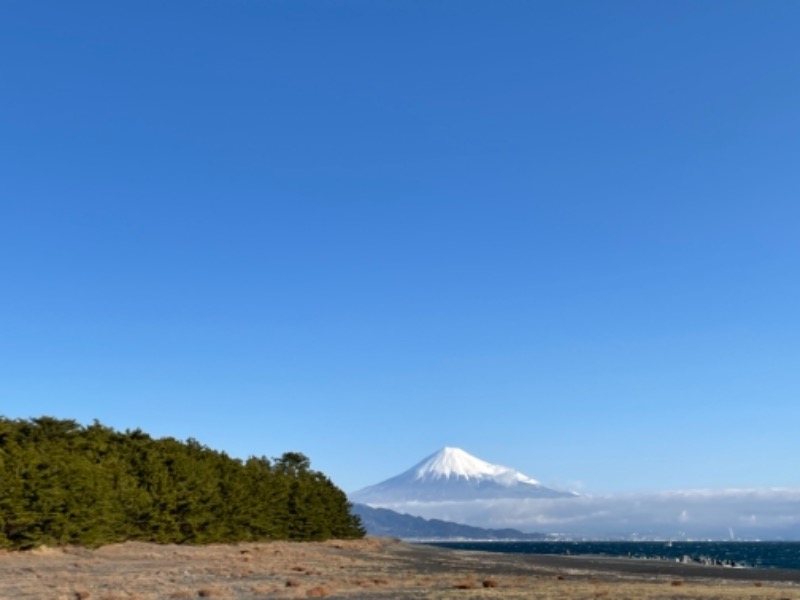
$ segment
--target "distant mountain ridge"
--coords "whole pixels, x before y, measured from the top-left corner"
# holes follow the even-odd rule
[[[420,502],[523,498],[564,498],[578,496],[572,492],[563,492],[543,486],[536,480],[514,469],[486,462],[458,448],[446,447],[431,455],[401,474],[350,494],[350,499],[354,502],[375,506],[383,506],[416,501]]]
[[[489,529],[460,524],[438,519],[427,519],[397,512],[389,509],[371,507],[361,504],[354,504],[351,511],[359,517],[368,535],[395,537],[408,540],[435,540],[452,539],[487,540],[513,540],[536,541],[548,539],[545,534],[537,533],[524,533],[518,530],[509,528],[501,529]]]

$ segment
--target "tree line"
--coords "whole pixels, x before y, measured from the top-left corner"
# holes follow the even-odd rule
[[[241,541],[345,539],[363,537],[364,530],[345,495],[322,473],[311,469],[308,457],[291,451],[274,460],[252,457],[243,461],[211,449],[192,439],[183,442],[172,438],[154,439],[139,429],[119,432],[96,422],[87,426],[50,417],[14,420],[0,417],[0,547],[24,549],[42,545],[78,544],[91,547],[130,540],[164,543],[224,543]]]

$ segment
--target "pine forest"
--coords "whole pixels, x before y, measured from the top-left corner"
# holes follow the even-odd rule
[[[0,417],[0,548],[27,549],[42,545],[76,544],[91,547],[131,540],[164,543],[204,544],[246,541],[343,539],[363,537],[364,531],[344,493],[322,473],[311,469],[308,457],[291,451],[274,460],[253,457],[241,461],[190,439],[184,442],[171,438],[154,439],[140,430],[118,432],[95,421],[89,426],[49,417],[17,421]]]

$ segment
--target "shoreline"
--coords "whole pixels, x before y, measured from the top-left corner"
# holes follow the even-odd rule
[[[535,558],[542,564],[559,565],[562,558],[566,561],[564,565],[585,563],[585,568],[596,568],[602,570],[617,570],[630,573],[686,573],[687,578],[697,573],[714,573],[714,577],[738,579],[754,579],[756,574],[769,573],[768,579],[778,581],[789,581],[800,582],[800,569],[758,566],[747,564],[726,564],[722,561],[705,557],[682,560],[657,556],[634,556],[582,553],[569,554],[557,553],[520,553],[470,548],[456,548],[429,542],[422,542],[421,544],[459,552],[468,552],[510,555],[517,554]],[[730,575],[739,571],[740,575]],[[404,542],[414,544],[418,542]]]
[[[111,600],[150,600],[189,598],[228,598],[239,600],[266,598],[435,598],[441,600],[468,598],[553,598],[714,599],[762,598],[800,600],[800,570],[716,567],[642,559],[580,556],[517,554],[451,549],[384,538],[368,538],[361,540],[316,542],[277,542],[198,546],[159,545],[131,542],[91,550],[77,547],[45,548],[23,552],[0,552],[0,599]]]

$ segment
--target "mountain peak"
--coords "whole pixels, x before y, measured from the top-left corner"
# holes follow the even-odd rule
[[[416,480],[451,478],[477,479],[488,478],[506,480],[510,483],[516,481],[537,485],[537,481],[509,468],[491,464],[476,457],[459,448],[453,447],[445,447],[414,466],[410,471],[414,472]]]
[[[413,502],[480,500],[502,498],[546,498],[569,497],[576,494],[549,489],[543,486],[537,481],[512,468],[488,463],[457,447],[445,447],[433,454],[399,475],[350,494],[350,500],[374,506],[391,506]]]

